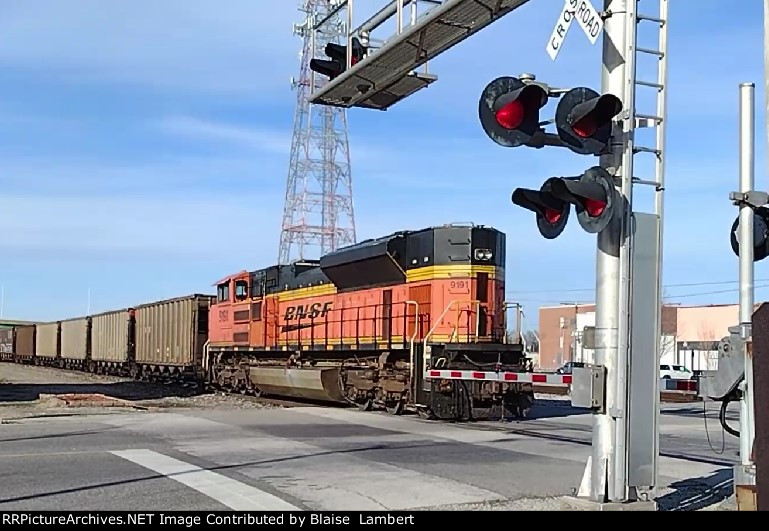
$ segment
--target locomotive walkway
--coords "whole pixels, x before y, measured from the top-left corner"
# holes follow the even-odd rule
[[[519,423],[486,422],[472,426],[434,423],[409,416],[398,417],[348,410],[313,407],[242,409],[172,409],[161,411],[137,411],[16,419],[0,424],[0,465],[5,479],[0,486],[0,509],[121,509],[125,510],[248,509],[374,510],[423,508],[542,509],[569,508],[557,497],[571,494],[571,488],[578,485],[590,447],[589,416],[554,402],[535,411],[541,418]],[[727,436],[724,452],[719,456],[709,449],[700,405],[664,405],[661,433],[661,480],[665,488],[658,500],[663,510],[712,508],[731,493],[731,464],[736,459],[737,443]],[[720,451],[723,439],[713,414],[708,422],[711,444]]]

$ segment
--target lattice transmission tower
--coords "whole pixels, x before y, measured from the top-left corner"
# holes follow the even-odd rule
[[[346,22],[336,13],[316,31],[312,29],[316,22],[322,20],[331,12],[334,2],[330,0],[301,0],[300,10],[306,18],[294,27],[294,33],[303,39],[299,80],[291,80],[297,96],[279,254],[279,263],[285,264],[298,259],[312,259],[346,245],[356,243],[352,190],[352,182],[346,114],[344,109],[310,104],[307,97],[326,82],[327,78],[313,72],[308,65],[313,57],[322,58],[327,42],[344,44],[347,37]]]

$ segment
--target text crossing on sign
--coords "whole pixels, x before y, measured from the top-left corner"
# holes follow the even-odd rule
[[[603,21],[600,14],[593,6],[589,0],[565,0],[564,6],[559,16],[546,47],[546,51],[553,61],[555,60],[562,47],[564,41],[572,22],[576,19],[585,34],[593,45],[597,42],[598,36],[601,32],[603,28]]]

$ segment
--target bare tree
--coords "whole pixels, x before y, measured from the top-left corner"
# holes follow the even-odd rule
[[[671,352],[675,353],[676,349],[676,340],[675,336],[662,334],[660,338],[660,358],[662,358],[666,353]]]
[[[530,352],[539,352],[539,342],[537,334],[532,330],[526,330],[523,334],[524,338],[526,342],[527,348]]]
[[[537,338],[537,334],[532,330],[527,330],[523,332],[523,338],[527,351],[532,352],[538,352],[539,348],[539,342]],[[509,343],[516,343],[519,341],[519,337],[515,331],[506,331],[506,341]]]

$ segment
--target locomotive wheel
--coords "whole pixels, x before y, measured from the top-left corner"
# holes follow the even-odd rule
[[[532,397],[528,394],[522,393],[518,393],[506,400],[505,409],[506,409],[519,419],[524,419],[529,417],[533,404]]]
[[[436,417],[432,411],[429,407],[425,408],[417,408],[417,413],[420,418],[426,420],[432,420]]]
[[[400,415],[403,411],[404,403],[401,399],[396,401],[389,401],[385,402],[385,408],[388,413],[395,416]]]
[[[371,411],[373,407],[373,400],[369,398],[367,398],[356,402],[357,407],[362,411]]]

